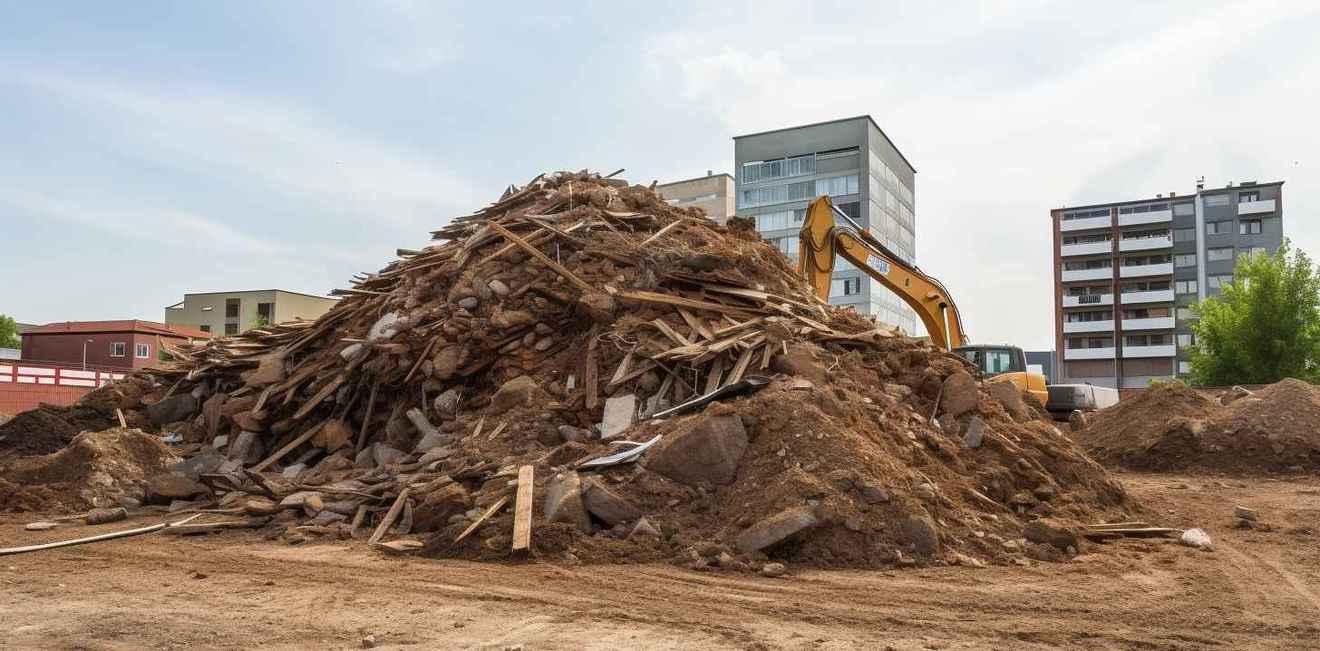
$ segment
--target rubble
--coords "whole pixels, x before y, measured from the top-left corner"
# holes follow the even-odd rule
[[[781,572],[785,563],[811,567],[917,566],[949,558],[1007,564],[1021,558],[984,533],[1016,538],[1030,520],[1123,521],[1135,507],[1119,485],[1053,426],[982,384],[967,361],[818,299],[780,251],[762,240],[747,219],[717,225],[695,209],[672,207],[647,188],[584,171],[546,174],[434,232],[435,245],[406,251],[378,272],[356,276],[336,306],[318,320],[269,325],[201,345],[166,346],[174,360],[115,384],[133,389],[84,408],[100,415],[112,401],[133,426],[157,423],[182,439],[174,449],[192,465],[156,467],[153,497],[171,494],[242,514],[243,520],[192,523],[182,534],[258,525],[268,538],[294,544],[353,537],[403,553],[495,560],[522,555],[567,562],[695,561],[688,550],[702,549],[699,566],[711,570]]]

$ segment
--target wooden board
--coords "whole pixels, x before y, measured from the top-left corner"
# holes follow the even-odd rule
[[[515,512],[512,551],[517,552],[530,552],[530,543],[533,509],[534,467],[530,465],[524,465],[519,468],[518,483],[515,502]]]
[[[492,516],[505,506],[510,499],[507,495],[500,498],[485,511],[482,515],[455,538],[454,544],[461,542]]]
[[[369,544],[374,544],[378,542],[383,538],[399,515],[410,494],[411,487],[405,487],[400,493],[382,521],[379,524],[369,539]]]

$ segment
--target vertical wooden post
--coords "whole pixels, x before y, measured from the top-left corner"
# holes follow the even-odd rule
[[[515,504],[514,529],[512,543],[512,552],[526,552],[530,550],[531,525],[533,510],[534,467],[530,465],[520,466]]]

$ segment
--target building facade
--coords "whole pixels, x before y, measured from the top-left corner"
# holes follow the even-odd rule
[[[869,115],[849,118],[734,137],[737,215],[755,219],[759,233],[796,262],[798,255],[798,236],[808,204],[819,195],[830,195],[835,204],[905,261],[916,263],[914,169]],[[829,299],[832,304],[846,305],[911,334],[918,334],[916,313],[889,290],[845,261],[837,260]]]
[[[1051,210],[1055,291],[1056,350],[1060,351],[1059,383],[1089,383],[1116,388],[1145,388],[1151,380],[1164,379],[1189,372],[1189,348],[1194,344],[1192,303],[1218,294],[1231,279],[1239,256],[1256,252],[1275,252],[1282,243],[1282,181],[1266,183],[1249,182],[1206,190],[1200,182],[1194,195],[1158,195],[1153,198]]]
[[[165,308],[165,320],[167,324],[193,327],[218,336],[230,336],[251,329],[261,323],[273,324],[300,319],[315,320],[330,310],[337,303],[336,299],[273,289],[246,291],[185,294],[183,302]]]
[[[25,362],[58,365],[74,368],[99,369],[138,369],[154,366],[158,362],[162,343],[175,345],[191,341],[202,341],[208,339],[210,335],[195,328],[137,320],[115,320],[53,323],[29,329],[22,333],[21,360]]]
[[[724,173],[716,174],[708,170],[705,176],[657,185],[655,189],[672,206],[700,208],[713,220],[722,223],[735,214],[735,186],[733,176]]]

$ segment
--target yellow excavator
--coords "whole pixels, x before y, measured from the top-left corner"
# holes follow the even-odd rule
[[[799,237],[799,271],[811,284],[820,298],[828,301],[835,262],[840,256],[893,292],[913,308],[922,321],[932,342],[938,347],[955,352],[976,366],[988,378],[1011,381],[1019,391],[1026,391],[1038,399],[1042,407],[1049,402],[1045,376],[1028,371],[1024,353],[1019,347],[1007,345],[973,345],[968,343],[957,307],[945,288],[939,281],[904,261],[845,213],[834,206],[829,196],[820,196],[810,204]],[[836,224],[836,214],[851,225]]]

